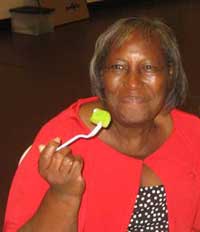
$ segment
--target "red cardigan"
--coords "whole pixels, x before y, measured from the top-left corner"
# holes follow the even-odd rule
[[[79,215],[79,232],[126,232],[139,188],[142,166],[144,164],[148,165],[161,179],[166,191],[170,232],[189,232],[200,231],[200,119],[194,116],[174,109],[171,113],[174,124],[174,128],[172,133],[165,143],[155,152],[142,161],[125,155],[121,153],[104,143],[97,137],[87,140],[80,140],[71,145],[74,154],[81,154],[85,162],[83,174],[86,181],[86,190],[84,194]],[[31,217],[38,207],[43,197],[49,186],[40,176],[37,169],[37,163],[39,155],[38,149],[38,145],[47,143],[51,139],[58,136],[64,141],[79,133],[88,133],[89,129],[83,124],[78,115],[80,105],[89,102],[96,100],[96,96],[95,98],[81,99],[46,124],[41,130],[34,142],[32,148],[19,167],[16,172],[10,191],[5,220],[4,232],[11,232],[15,231]]]

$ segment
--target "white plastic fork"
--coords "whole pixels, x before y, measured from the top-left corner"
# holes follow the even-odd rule
[[[64,143],[55,150],[58,151],[66,146],[68,146],[77,140],[81,138],[88,139],[93,137],[98,134],[98,133],[101,129],[102,128],[102,124],[100,121],[95,128],[88,134],[87,135],[83,134],[79,134],[73,137],[69,140]],[[22,161],[28,153],[32,146],[31,144],[22,155],[19,161],[18,166],[20,165]]]
[[[98,134],[102,127],[102,123],[100,121],[95,128],[88,134],[79,134],[73,137],[64,143],[55,150],[58,151],[67,146],[68,146],[77,140],[81,138],[86,139],[92,138],[93,137]]]

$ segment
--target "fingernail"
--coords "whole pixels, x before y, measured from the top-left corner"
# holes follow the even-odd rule
[[[59,137],[55,137],[57,138],[54,138],[54,142],[59,143],[60,145],[61,139]]]
[[[44,150],[45,146],[45,145],[42,144],[38,146],[39,151],[42,152]]]

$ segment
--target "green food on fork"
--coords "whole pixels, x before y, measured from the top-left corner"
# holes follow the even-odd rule
[[[109,125],[111,121],[111,116],[109,112],[105,110],[103,110],[99,108],[95,108],[93,111],[91,118],[90,116],[90,121],[95,124],[97,125],[98,123],[102,123],[102,127],[105,128],[107,128]]]
[[[90,121],[95,124],[96,124],[96,127],[88,134],[79,134],[70,139],[61,145],[55,150],[58,151],[63,148],[67,146],[68,146],[73,143],[79,139],[88,139],[93,137],[97,135],[102,128],[107,128],[109,125],[111,121],[111,116],[109,112],[98,108],[95,108],[93,111],[91,118],[90,116]]]

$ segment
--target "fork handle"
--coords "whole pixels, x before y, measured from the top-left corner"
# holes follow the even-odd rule
[[[98,123],[96,127],[87,135],[81,134],[79,134],[73,137],[61,145],[55,150],[58,151],[67,146],[68,146],[77,140],[81,138],[85,138],[86,139],[94,137],[101,129],[102,127],[102,123]]]

